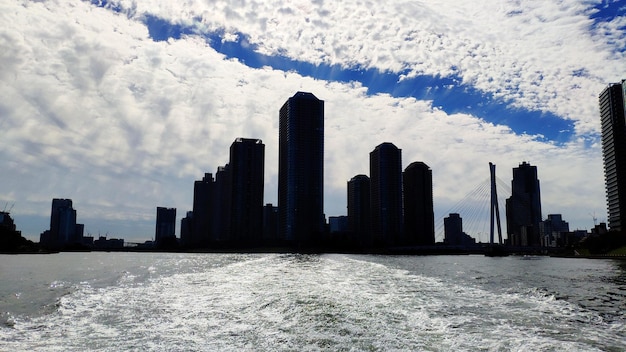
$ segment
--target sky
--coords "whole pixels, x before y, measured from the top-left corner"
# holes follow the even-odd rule
[[[496,164],[498,177],[505,186],[498,194],[504,199],[514,168],[525,160],[537,168],[540,181],[543,218],[558,212],[572,229],[589,229],[607,217],[597,95],[609,84],[626,78],[626,3],[619,1],[504,1],[500,0],[410,1],[294,1],[123,0],[101,1],[51,0],[29,1],[11,0],[0,2],[0,209],[10,210],[22,235],[36,241],[48,227],[52,198],[72,198],[79,223],[85,223],[85,233],[140,242],[153,238],[157,206],[175,207],[179,221],[192,207],[194,181],[228,163],[230,145],[238,137],[261,139],[265,145],[265,202],[277,204],[278,112],[283,103],[298,91],[310,92],[325,101],[325,215],[346,215],[346,182],[356,174],[369,174],[369,154],[379,143],[392,142],[402,150],[403,167],[420,160],[432,168],[435,218],[437,224],[451,211],[469,211],[457,206],[489,178],[489,162]]]

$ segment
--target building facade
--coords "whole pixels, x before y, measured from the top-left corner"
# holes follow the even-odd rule
[[[71,199],[58,199],[56,198],[52,200],[50,223],[50,229],[41,234],[40,243],[44,246],[52,248],[61,248],[70,245],[81,244],[84,229],[84,225],[76,223],[77,219],[77,214],[75,209],[73,209],[73,204]]]
[[[458,213],[450,213],[448,217],[444,218],[444,242],[446,245],[463,246],[468,246],[475,245],[475,239],[466,234],[463,230],[463,224],[462,219]]]
[[[158,245],[176,238],[175,234],[176,222],[176,208],[157,207],[156,221],[155,232],[155,241],[157,245]]]
[[[324,151],[324,101],[320,100],[310,93],[302,92],[297,92],[293,97],[289,98],[281,108],[279,114],[279,169],[278,192],[279,221],[280,235],[284,240],[297,244],[308,244],[320,241],[324,232],[325,222],[323,207],[323,173]]]
[[[511,197],[506,200],[507,233],[511,245],[518,246],[541,246],[540,229],[539,225],[542,220],[541,210],[540,185],[537,174],[537,166],[531,166],[528,162],[523,162],[517,168],[513,168],[513,177],[511,191]]]
[[[547,219],[546,219],[540,223],[540,233],[543,246],[550,247],[561,247],[565,245],[566,241],[566,237],[569,232],[569,226],[568,222],[564,221],[561,214],[548,214]]]
[[[200,247],[205,247],[209,246],[212,215],[213,209],[214,181],[211,173],[205,173],[203,179],[194,181],[194,192],[192,216],[190,218],[188,213],[189,223],[189,234],[183,239],[181,227],[181,239],[185,246],[197,248]]]
[[[371,246],[370,217],[370,177],[361,174],[353,177],[347,183],[347,201],[348,231],[354,242],[364,246]]]
[[[431,245],[435,243],[432,175],[432,171],[424,162],[412,162],[405,170],[402,177],[403,187],[404,217],[404,228],[406,245]]]
[[[403,241],[403,232],[402,227],[403,223],[402,200],[402,169],[401,150],[391,143],[382,143],[375,148],[370,154],[370,208],[372,239],[374,246],[384,246],[401,244]]]
[[[599,96],[599,106],[602,130],[602,144],[606,194],[608,213],[608,225],[611,230],[618,231],[624,231],[626,219],[626,129],[625,110],[626,80],[619,83],[611,84],[604,89]]]
[[[265,146],[260,139],[237,138],[232,144],[230,148],[231,200],[231,240],[239,244],[258,244],[262,240],[264,183],[264,158]]]

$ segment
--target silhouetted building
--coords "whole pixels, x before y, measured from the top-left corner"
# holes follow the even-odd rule
[[[323,177],[324,145],[324,101],[317,99],[312,93],[298,92],[281,107],[279,114],[279,172],[278,197],[280,232],[283,239],[299,244],[304,244],[318,242],[324,232],[325,224],[323,208]]]
[[[563,220],[561,214],[549,214],[546,219],[539,224],[540,228],[540,233],[543,246],[550,247],[561,247],[567,244],[566,237],[569,232],[569,224]]]
[[[260,139],[237,138],[230,147],[230,155],[231,189],[231,239],[237,243],[260,243],[262,237],[263,215],[264,177],[264,156],[265,146]]]
[[[266,243],[270,243],[279,240],[279,212],[278,207],[274,206],[271,204],[266,204],[263,209],[263,239]]]
[[[361,174],[355,176],[347,182],[347,202],[348,224],[348,231],[355,242],[365,246],[371,246],[370,219],[370,177]]]
[[[50,222],[50,229],[42,234],[40,238],[40,244],[47,247],[54,248],[60,248],[69,245],[82,243],[82,238],[84,225],[76,223],[76,210],[73,209],[71,199],[60,199],[54,198],[52,202]]]
[[[175,234],[176,216],[176,208],[157,207],[156,224],[155,237],[155,241],[158,245],[162,243],[169,242],[176,238]]]
[[[103,249],[107,250],[116,249],[120,249],[124,248],[124,240],[115,238],[108,239],[104,236],[100,236],[97,240],[93,241],[93,245],[94,249]]]
[[[506,200],[507,230],[508,236],[511,245],[518,246],[540,246],[541,242],[539,230],[539,224],[542,219],[541,211],[540,188],[536,167],[524,162],[516,168],[513,168],[512,193],[511,197]]]
[[[213,200],[211,222],[211,235],[210,240],[214,242],[222,242],[222,243],[231,241],[231,220],[231,211],[232,181],[229,164],[219,167],[215,176],[215,192]]]
[[[0,253],[16,253],[37,252],[39,251],[39,247],[29,240],[28,240],[21,236],[21,232],[16,229],[16,226],[9,212],[4,211],[0,211]]]
[[[626,126],[625,111],[626,107],[625,103],[626,81],[622,80],[622,82],[611,84],[603,90],[599,97],[599,102],[602,130],[602,143],[604,167],[606,194],[608,210],[608,225],[611,230],[619,231],[624,229],[624,221],[626,221]]]
[[[180,236],[181,243],[186,247],[191,247],[196,248],[198,247],[192,244],[193,226],[193,211],[188,211],[185,217],[181,219]]]
[[[458,213],[450,213],[448,217],[444,218],[444,233],[445,231],[444,243],[448,245],[463,246],[475,245],[475,239],[466,234],[463,230],[462,219]]]
[[[402,243],[402,227],[403,223],[402,202],[402,171],[401,150],[391,143],[382,143],[375,148],[370,154],[370,207],[372,238],[375,246],[386,245],[393,245]]]
[[[206,172],[203,178],[194,182],[193,215],[191,221],[190,232],[187,239],[183,240],[183,245],[190,247],[207,247],[209,243],[211,236],[213,213],[215,186],[212,174]]]
[[[336,233],[346,233],[348,228],[348,217],[346,216],[329,216],[329,231],[331,234]]]
[[[435,243],[434,226],[433,192],[432,185],[432,171],[424,162],[413,162],[404,171],[402,180],[403,184],[404,218],[404,224],[405,240],[407,244],[414,245],[431,245]]]

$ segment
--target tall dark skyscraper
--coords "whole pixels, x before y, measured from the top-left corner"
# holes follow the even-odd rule
[[[176,208],[157,207],[156,223],[155,230],[155,241],[158,245],[164,241],[168,241],[175,238],[176,214]]]
[[[263,213],[264,179],[264,156],[265,146],[260,139],[237,138],[230,147],[230,158],[231,188],[231,239],[239,243],[259,243],[262,238]]]
[[[42,234],[40,240],[41,244],[48,247],[59,248],[71,244],[80,243],[80,235],[77,231],[76,214],[76,210],[73,208],[72,199],[60,199],[56,198],[52,200],[50,223],[50,229]]]
[[[620,231],[624,230],[626,219],[626,130],[625,109],[626,81],[622,80],[623,82],[611,84],[603,90],[599,97],[599,102],[602,130],[602,141],[605,181],[606,193],[608,212],[608,222],[611,230]]]
[[[537,167],[524,162],[516,168],[513,168],[512,193],[511,197],[506,200],[507,230],[510,243],[517,246],[541,246],[539,223],[542,221],[541,208],[540,190],[539,181],[537,175]]]
[[[230,171],[230,164],[225,164],[227,165],[218,167],[215,177],[214,190],[211,221],[211,228],[210,232],[211,236],[210,240],[214,242],[229,242],[231,239],[231,234],[230,227],[231,223],[232,179]]]
[[[354,238],[355,242],[365,246],[371,246],[370,221],[370,177],[361,174],[355,176],[347,182],[347,203],[348,225],[348,230]]]
[[[188,237],[184,242],[184,246],[197,247],[205,247],[209,244],[213,207],[214,183],[213,177],[211,173],[205,173],[204,177],[200,180],[196,180],[194,183],[193,214],[191,220],[190,233]]]
[[[403,223],[402,200],[402,169],[401,150],[391,143],[382,143],[375,148],[370,154],[370,209],[372,236],[373,242],[375,246],[382,245],[393,245],[402,243],[402,227]]]
[[[282,239],[296,243],[303,244],[319,241],[321,235],[324,231],[325,222],[323,208],[323,172],[324,150],[324,101],[320,100],[310,93],[302,92],[297,92],[293,97],[289,98],[281,108],[279,114],[279,179],[278,190],[279,226]]]
[[[405,239],[407,244],[416,245],[430,245],[435,243],[434,226],[433,192],[432,183],[432,171],[424,162],[412,162],[405,170],[403,174],[404,223]]]

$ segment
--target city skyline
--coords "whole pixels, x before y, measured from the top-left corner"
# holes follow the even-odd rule
[[[359,8],[348,1],[335,10],[312,4],[257,5],[253,14],[249,9],[213,7],[193,2],[160,7],[149,1],[127,8],[115,1],[94,4],[63,0],[54,4],[9,2],[1,5],[6,27],[1,29],[5,54],[0,56],[2,84],[0,158],[5,166],[0,185],[0,205],[16,203],[11,213],[26,238],[35,239],[48,227],[51,198],[72,198],[88,233],[105,234],[137,241],[153,238],[155,205],[179,208],[177,223],[193,205],[193,181],[228,159],[228,145],[237,137],[259,138],[266,143],[265,203],[277,204],[278,154],[278,107],[296,91],[309,91],[325,102],[325,216],[346,215],[345,184],[356,174],[368,174],[368,152],[381,142],[392,142],[403,150],[403,161],[421,160],[432,168],[435,220],[441,219],[457,200],[487,178],[486,165],[490,160],[499,166],[499,178],[509,181],[511,169],[526,160],[540,169],[543,215],[560,212],[572,228],[591,229],[594,217],[607,222],[597,95],[610,83],[624,79],[624,7],[617,2],[538,4],[528,7],[524,4],[458,2],[454,5],[425,2],[406,7],[395,6]]]

